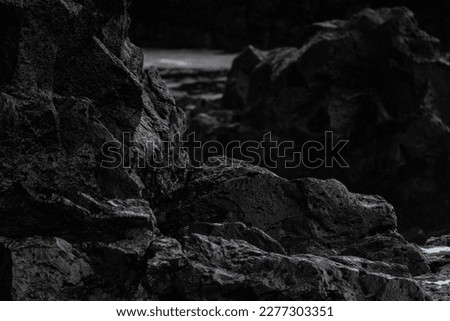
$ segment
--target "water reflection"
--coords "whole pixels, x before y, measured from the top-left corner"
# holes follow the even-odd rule
[[[185,49],[179,50],[157,49],[144,49],[144,68],[148,67],[152,65],[162,69],[180,68],[185,69],[214,70],[218,70],[229,69],[236,54],[228,54],[220,51],[196,49],[197,50],[189,50]]]

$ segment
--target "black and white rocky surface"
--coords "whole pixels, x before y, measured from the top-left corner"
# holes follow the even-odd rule
[[[149,299],[320,300],[418,300],[439,299],[443,296],[430,291],[423,280],[431,275],[429,261],[420,248],[407,242],[396,232],[397,224],[394,208],[381,197],[352,193],[339,181],[304,178],[289,181],[261,168],[238,162],[231,168],[226,157],[202,168],[169,167],[159,170],[137,167],[138,158],[113,170],[100,167],[103,143],[122,140],[122,133],[131,133],[127,144],[152,142],[157,149],[140,151],[140,157],[163,158],[164,142],[184,131],[185,118],[154,68],[142,72],[142,52],[126,39],[129,20],[126,10],[129,3],[124,0],[38,0],[34,1],[0,0],[0,152],[0,300],[145,300]],[[176,162],[188,161],[186,154],[179,154]]]
[[[314,24],[309,28],[310,36],[300,46],[263,51],[250,47],[243,51],[234,61],[224,93],[222,108],[199,108],[197,112],[192,112],[188,131],[200,132],[199,138],[204,141],[217,140],[225,144],[233,140],[262,142],[263,135],[269,131],[277,142],[294,141],[297,149],[288,153],[298,152],[304,143],[312,140],[324,142],[326,130],[334,133],[333,145],[339,140],[349,140],[348,144],[342,150],[342,155],[349,167],[323,166],[313,169],[302,166],[291,168],[279,166],[273,170],[282,177],[293,178],[309,176],[323,178],[337,178],[353,191],[381,195],[393,204],[399,217],[399,225],[409,238],[423,243],[428,236],[447,233],[450,225],[449,159],[450,151],[449,107],[450,101],[447,88],[450,84],[450,62],[439,50],[439,40],[432,37],[419,28],[412,12],[404,7],[388,9],[364,10],[345,21],[337,20]],[[277,154],[270,157],[276,160]]]

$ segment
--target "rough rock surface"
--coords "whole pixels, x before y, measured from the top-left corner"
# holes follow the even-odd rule
[[[144,191],[144,183],[148,180],[159,180],[158,175],[150,172],[145,175],[138,173],[128,161],[128,152],[115,162],[101,154],[104,143],[132,142],[146,144],[153,142],[155,153],[163,154],[163,141],[169,141],[172,135],[183,130],[184,120],[181,110],[163,96],[156,76],[142,73],[142,52],[130,43],[126,37],[129,21],[126,11],[127,2],[116,0],[107,2],[54,0],[26,2],[0,1],[2,12],[12,12],[6,20],[10,29],[0,38],[2,50],[6,58],[1,60],[8,68],[0,80],[0,101],[2,108],[0,119],[0,163],[1,175],[0,192],[7,193],[11,185],[19,185],[30,194],[49,194],[53,192],[69,199],[77,205],[80,192],[95,198],[138,198],[151,191]],[[142,150],[139,156],[148,159],[162,155],[152,155],[152,149]],[[99,166],[101,158],[117,169],[109,171]],[[36,33],[27,32],[30,28],[37,29]]]
[[[147,277],[142,286],[149,291],[149,298],[178,300],[182,299],[193,300],[350,300],[420,300],[427,299],[427,294],[421,290],[415,282],[401,277],[395,277],[380,273],[373,273],[361,268],[355,269],[355,265],[351,266],[313,255],[305,255],[287,256],[265,252],[243,241],[237,240],[227,240],[217,237],[192,234],[183,239],[182,245],[172,239],[161,239],[154,246],[155,254],[148,261]]]
[[[94,275],[93,269],[88,263],[86,258],[78,252],[72,248],[72,246],[64,240],[56,238],[49,239],[33,238],[29,238],[21,240],[11,240],[5,243],[2,239],[0,260],[2,264],[8,266],[8,268],[3,267],[1,278],[2,281],[1,300],[61,300],[67,297],[91,277]],[[8,284],[2,283],[6,280],[9,280]]]
[[[450,246],[450,235],[441,235],[443,236],[436,237],[432,237],[427,240],[425,244],[425,245],[430,246]]]
[[[449,225],[448,156],[450,152],[450,136],[448,107],[450,100],[446,89],[450,83],[450,63],[438,52],[439,41],[420,29],[411,11],[400,7],[391,9],[365,10],[345,21],[336,20],[316,24],[311,27],[311,36],[299,47],[274,49],[268,53],[265,59],[254,68],[249,79],[246,113],[236,115],[234,124],[242,123],[237,129],[228,123],[226,128],[234,128],[229,134],[205,139],[216,139],[227,137],[233,139],[261,141],[263,135],[271,130],[274,138],[280,141],[293,140],[299,149],[306,141],[315,140],[324,143],[326,130],[334,132],[334,141],[350,140],[341,153],[350,168],[345,168],[336,163],[332,167],[311,169],[301,166],[295,169],[286,169],[282,165],[276,170],[281,176],[293,178],[302,176],[325,177],[335,177],[345,183],[351,190],[384,196],[397,209],[401,229],[421,228],[427,233],[443,234],[442,228]],[[235,97],[224,97],[224,101],[234,101],[242,99],[233,88],[225,91]],[[230,110],[235,106],[224,106]]]
[[[228,74],[228,78],[224,95],[224,105],[229,109],[244,109],[247,105],[247,100],[249,88],[250,78],[253,71],[256,67],[259,64],[264,60],[266,53],[257,49],[252,46],[249,46],[234,59],[231,70]]]
[[[332,256],[328,258],[334,261],[340,263],[355,269],[363,269],[375,273],[380,273],[394,276],[399,277],[410,278],[411,276],[408,269],[405,265],[393,263],[389,263],[380,261],[373,261],[365,259],[361,257],[353,256],[345,256],[341,255],[339,256]]]
[[[135,141],[141,159],[162,158],[164,153],[164,141],[169,141],[174,134],[184,130],[184,116],[173,100],[157,73],[142,72],[142,51],[130,43],[127,37],[129,19],[126,11],[129,3],[121,0],[107,1],[11,1],[1,0],[0,71],[0,226],[1,244],[1,296],[5,299],[31,300],[108,298],[115,299],[126,297],[129,280],[116,278],[117,285],[109,287],[112,276],[131,274],[119,271],[126,269],[129,249],[118,249],[118,245],[130,239],[128,247],[135,251],[139,246],[140,233],[145,233],[148,238],[157,233],[155,217],[148,201],[152,195],[164,193],[178,186],[167,182],[169,176],[182,177],[184,172],[167,169],[159,171],[136,169],[136,161],[130,153],[123,153],[110,170],[101,166],[102,161],[111,161],[101,148],[105,143],[118,144],[125,138],[125,146]],[[146,150],[138,144],[153,142],[154,150]],[[135,258],[131,270],[140,270]],[[100,247],[102,252],[91,257]]]
[[[156,169],[152,166],[140,166],[143,160],[159,161],[166,156],[166,142],[184,131],[184,116],[154,67],[142,72],[142,54],[126,39],[129,20],[126,11],[129,1],[72,0],[30,1],[0,0],[1,33],[0,40],[0,300],[134,300],[157,299],[256,299],[425,300],[429,296],[417,282],[410,278],[406,266],[346,256],[336,256],[338,252],[363,238],[396,230],[396,217],[392,206],[379,197],[351,193],[337,180],[301,179],[288,182],[264,169],[238,162],[231,166],[229,159],[198,170],[176,166],[189,160],[184,152],[175,155],[173,166]],[[122,146],[133,148],[123,153],[121,161],[111,162],[124,133]],[[101,167],[102,160],[110,161],[114,168]],[[143,147],[148,143],[153,144],[151,150]],[[106,151],[101,147],[110,142]]]
[[[278,242],[256,227],[248,227],[244,224],[240,222],[230,222],[226,223],[196,223],[189,226],[189,232],[209,236],[214,236],[229,240],[237,239],[238,240],[243,240],[253,245],[259,249],[280,254],[286,254],[285,250]]]
[[[246,1],[238,0],[135,0],[130,10],[133,18],[132,31],[133,40],[140,45],[158,48],[208,48],[240,51],[249,43],[265,49],[283,46],[295,46],[300,42],[310,24],[315,22],[336,19],[345,19],[364,8],[371,7],[376,8],[402,5],[406,5],[417,15],[420,22],[427,31],[443,40],[446,48],[450,46],[449,20],[446,14],[450,8],[449,3],[445,0],[430,0],[426,2],[419,0],[300,0],[250,0]]]
[[[380,197],[352,194],[340,182],[333,180],[322,181],[310,178],[300,179],[289,182],[268,171],[235,161],[234,167],[230,167],[228,162],[234,161],[226,159],[217,159],[215,164],[211,163],[210,168],[198,170],[192,174],[185,187],[175,193],[173,197],[181,201],[175,202],[168,202],[157,209],[157,219],[162,232],[174,235],[180,234],[185,227],[197,222],[240,222],[259,228],[281,243],[288,253],[310,253],[320,248],[339,249],[368,235],[396,230],[396,216],[393,208]]]
[[[428,247],[423,247],[423,251],[427,259],[430,263],[432,273],[421,275],[415,278],[430,295],[431,299],[436,300],[448,301],[450,298],[449,294],[450,286],[450,247],[434,246]]]
[[[340,253],[344,255],[352,255],[365,258],[374,261],[397,263],[408,267],[410,273],[414,276],[429,273],[430,269],[429,263],[420,249],[417,245],[406,242],[403,237],[394,232],[389,235],[377,235],[367,237],[353,244]]]

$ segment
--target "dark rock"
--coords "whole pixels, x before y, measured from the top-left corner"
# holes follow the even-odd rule
[[[36,235],[64,237],[69,240],[103,240],[120,239],[127,230],[139,227],[146,227],[153,231],[156,225],[156,219],[148,203],[140,199],[130,199],[126,200],[112,199],[100,202],[84,194],[79,194],[77,199],[79,206],[67,199],[56,194],[35,196],[30,194],[18,184],[0,193],[0,235],[15,237],[23,237]]]
[[[363,195],[350,193],[342,184],[334,180],[320,180],[309,178],[295,180],[290,182],[275,175],[267,170],[247,165],[239,161],[221,159],[208,168],[198,170],[191,175],[190,180],[184,188],[174,193],[171,200],[159,206],[156,213],[162,233],[176,235],[184,228],[198,222],[218,223],[229,222],[242,222],[247,225],[259,228],[279,242],[290,253],[310,253],[320,248],[336,249],[344,247],[366,236],[379,232],[394,230],[396,226],[396,218],[393,208],[380,197]],[[232,166],[226,162],[235,162]]]
[[[168,238],[160,238],[152,242],[148,250],[149,252],[149,259],[147,263],[147,267],[146,272],[142,280],[142,286],[145,289],[150,300],[169,300],[184,295],[180,292],[179,287],[181,280],[176,274],[180,269],[185,269],[188,265],[188,261],[179,242],[174,239]],[[191,277],[187,276],[188,280]]]
[[[441,235],[443,236],[436,237],[432,237],[427,240],[425,244],[427,246],[450,246],[450,235]]]
[[[231,70],[228,75],[228,78],[224,95],[224,107],[228,109],[244,109],[247,105],[246,103],[248,95],[250,77],[256,66],[264,60],[266,53],[256,49],[252,46],[249,46],[241,53],[239,55],[233,62]]]
[[[176,68],[161,70],[161,75],[171,92],[175,100],[177,105],[185,111],[188,126],[185,137],[194,132],[197,140],[203,141],[204,137],[210,137],[214,133],[221,137],[221,132],[229,136],[230,127],[235,125],[227,125],[233,122],[234,112],[222,109],[222,96],[226,86],[228,69],[198,69]],[[225,125],[225,129],[220,128]]]
[[[431,271],[434,273],[439,273],[439,270],[443,267],[450,264],[450,247],[444,246],[433,246],[431,247],[423,247],[422,250],[428,261],[430,265]]]
[[[145,288],[149,290],[151,297],[160,299],[181,300],[306,300],[423,300],[428,298],[415,281],[367,271],[363,269],[355,269],[354,265],[350,267],[325,258],[311,255],[300,255],[289,257],[273,253],[265,252],[242,241],[236,240],[227,241],[221,238],[193,234],[183,239],[183,247],[174,240],[167,239],[159,241],[159,251],[149,261]],[[157,295],[164,292],[162,296]]]
[[[17,238],[2,240],[0,272],[1,296],[6,299],[31,300],[104,299],[139,298],[139,288],[135,287],[134,275],[139,281],[141,262],[149,242],[137,232],[144,231],[149,239],[156,231],[156,221],[149,203],[141,198],[177,187],[166,182],[167,177],[183,178],[184,170],[154,170],[137,168],[142,159],[164,158],[165,144],[184,129],[184,117],[156,72],[142,73],[142,52],[127,40],[129,19],[126,10],[129,1],[116,0],[107,2],[85,0],[73,1],[52,0],[27,2],[13,1],[0,1],[1,23],[8,25],[1,31],[0,123],[0,235]],[[138,158],[126,151],[108,168],[101,163],[110,159],[104,149],[106,143],[116,147],[122,143],[138,152]],[[143,148],[147,142],[154,142],[153,149]],[[137,233],[131,241],[129,233]],[[11,15],[3,20],[4,12]],[[62,238],[74,244],[75,249]]]
[[[340,253],[344,255],[351,255],[365,258],[374,261],[378,261],[401,264],[407,266],[410,273],[414,276],[429,273],[430,269],[429,263],[420,249],[417,245],[406,242],[403,237],[395,233],[393,233],[386,235],[376,235],[367,237],[353,244]]]
[[[450,248],[442,247],[424,248],[423,250],[427,258],[430,262],[430,265],[433,273],[422,275],[415,278],[429,294],[432,300],[447,301],[450,299],[449,295],[450,285]]]
[[[396,265],[370,262],[355,258],[327,259],[317,254],[332,254],[370,235],[396,230],[396,219],[393,208],[380,197],[350,193],[343,185],[335,180],[302,179],[290,181],[281,178],[264,169],[229,160],[217,160],[200,169],[191,168],[188,156],[180,147],[177,139],[184,131],[184,117],[155,68],[142,72],[142,53],[126,39],[129,21],[126,11],[129,4],[126,0],[22,1],[0,0],[0,18],[6,18],[6,27],[0,36],[1,75],[0,80],[0,299],[33,300],[253,299],[339,300],[372,299],[420,300],[429,298],[414,280],[393,276],[401,274]],[[156,210],[161,229],[183,242],[160,235],[152,208]],[[315,253],[311,255],[285,256],[283,247],[290,253]],[[188,228],[221,237],[189,233]]]
[[[88,263],[87,258],[77,251],[68,243],[62,239],[54,238],[45,239],[41,238],[26,238],[28,239],[1,241],[0,249],[2,266],[0,278],[2,285],[2,300],[63,300],[77,291],[77,288],[84,286],[94,274],[92,267]]]
[[[0,293],[0,298],[4,300],[101,300],[140,299],[144,298],[139,287],[139,282],[145,270],[146,251],[153,237],[153,233],[144,229],[128,233],[128,238],[111,243],[87,243],[72,245],[60,238],[46,237],[35,237],[16,239],[0,238],[0,282],[2,286]]]
[[[146,268],[147,253],[148,249],[155,238],[154,232],[146,229],[135,229],[129,231],[123,239],[109,243],[99,242],[83,243],[81,248],[89,258],[92,268],[95,272],[102,282],[102,292],[107,293],[107,297],[100,295],[94,292],[91,296],[97,295],[97,300],[115,298],[131,300],[142,299],[148,298],[141,293],[139,288],[140,280]]]
[[[364,269],[370,272],[376,273],[380,273],[393,276],[400,277],[410,278],[411,276],[408,269],[405,265],[394,263],[382,261],[373,261],[365,259],[360,257],[352,256],[333,256],[328,258],[329,259],[353,268],[358,269]]]
[[[339,140],[349,141],[342,151],[343,158],[348,165],[335,163],[331,166],[323,166],[313,169],[304,164],[288,170],[283,165],[284,158],[277,157],[281,163],[275,170],[280,176],[291,178],[309,176],[321,178],[332,177],[338,179],[355,191],[385,196],[395,207],[399,216],[400,227],[404,230],[418,226],[427,233],[440,231],[449,221],[448,156],[450,152],[450,119],[447,107],[450,103],[446,88],[450,81],[450,64],[438,52],[439,41],[419,29],[412,12],[404,8],[365,10],[345,21],[332,21],[315,25],[311,36],[299,47],[277,49],[269,52],[263,62],[258,64],[251,73],[246,108],[250,111],[240,116],[242,120],[237,136],[235,128],[229,136],[244,140],[260,140],[269,130],[277,141],[294,141],[298,150],[306,142],[313,140],[322,142],[326,140],[325,131],[332,131],[334,144]],[[218,139],[214,135],[204,139]]]
[[[161,92],[161,82],[154,73],[144,75],[142,71],[142,52],[130,44],[126,36],[128,26],[127,1],[115,0],[107,4],[88,1],[71,2],[69,6],[64,1],[52,0],[51,4],[46,1],[35,1],[31,3],[0,1],[0,8],[14,12],[16,21],[22,22],[17,30],[6,30],[13,40],[6,42],[4,49],[16,64],[10,64],[12,76],[0,83],[0,104],[2,112],[0,116],[0,169],[2,181],[9,181],[23,185],[25,189],[35,193],[47,195],[53,192],[76,203],[76,192],[82,192],[94,198],[140,198],[145,191],[143,181],[161,181],[156,171],[136,171],[136,161],[127,161],[131,156],[127,152],[111,164],[110,158],[105,158],[102,148],[105,143],[118,144],[123,141],[125,145],[139,150],[139,157],[148,160],[154,157],[163,158],[164,144],[172,139],[174,133],[182,132],[184,127],[184,115],[171,99],[165,99]],[[107,160],[115,169],[109,170],[99,164]],[[26,33],[27,26],[33,26],[37,33]],[[149,142],[154,142],[154,149],[142,148]]]

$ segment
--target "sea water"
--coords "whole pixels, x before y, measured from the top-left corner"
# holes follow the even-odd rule
[[[164,49],[143,49],[144,55],[144,68],[148,67],[152,65],[164,69],[174,68],[208,70],[215,70],[230,69],[234,58],[236,57],[236,54],[230,54],[219,51],[211,50],[195,49],[191,50],[185,49],[176,50]]]

